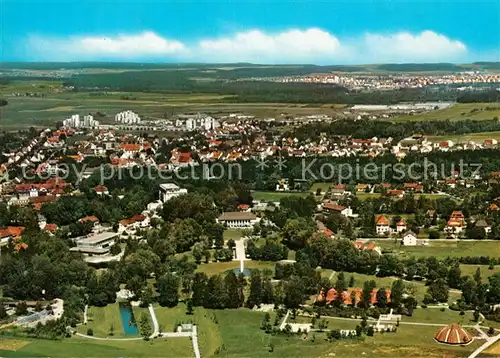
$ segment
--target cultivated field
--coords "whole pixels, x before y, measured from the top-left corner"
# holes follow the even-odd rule
[[[500,117],[500,104],[496,103],[459,103],[447,108],[413,115],[397,117],[390,120],[393,121],[399,122],[406,121],[410,121],[443,120],[460,120],[471,119],[480,120],[491,119]]]
[[[334,114],[344,106],[330,105],[310,106],[306,104],[271,103],[231,103],[227,101],[232,97],[215,94],[197,93],[183,94],[179,93],[109,92],[61,92],[61,82],[53,81],[16,81],[6,85],[0,85],[0,97],[8,100],[8,105],[1,108],[0,117],[0,128],[15,129],[31,126],[46,126],[53,125],[73,114],[83,115],[100,112],[103,116],[97,119],[104,123],[111,123],[116,113],[125,110],[131,110],[139,114],[142,119],[162,119],[177,113],[200,112],[215,114],[224,114],[241,112],[262,118],[271,117],[278,118],[283,115]],[[13,93],[42,93],[45,97],[12,96]]]
[[[465,143],[469,141],[482,142],[485,140],[494,139],[500,140],[500,131],[494,131],[490,132],[482,132],[472,133],[460,135],[454,135],[432,136],[428,136],[427,139],[432,142],[439,142],[447,140],[451,140],[455,143]]]

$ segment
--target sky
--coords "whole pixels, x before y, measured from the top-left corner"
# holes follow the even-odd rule
[[[412,0],[308,0],[251,0],[142,0],[0,0],[0,61],[116,61],[139,62],[194,62],[286,64],[302,63],[319,64],[345,64],[447,62],[500,61],[500,0]]]

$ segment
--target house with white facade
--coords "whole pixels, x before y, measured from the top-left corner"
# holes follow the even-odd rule
[[[250,212],[225,212],[216,219],[219,224],[225,225],[229,228],[240,229],[244,229],[251,228],[261,220],[256,215]]]
[[[385,235],[390,233],[391,232],[390,223],[389,219],[384,215],[381,215],[376,218],[376,229],[377,235]]]
[[[188,193],[187,189],[181,188],[175,184],[173,183],[163,183],[165,184],[160,184],[159,189],[159,195],[160,201],[164,203],[173,198]]]

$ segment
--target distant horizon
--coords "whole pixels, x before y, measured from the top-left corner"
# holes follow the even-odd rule
[[[141,61],[115,60],[79,60],[57,61],[47,61],[41,60],[37,61],[27,60],[16,60],[14,61],[0,61],[0,64],[74,64],[134,64],[138,65],[142,64],[151,65],[233,65],[272,66],[287,66],[291,67],[300,66],[331,67],[338,67],[343,66],[348,67],[361,67],[387,65],[468,65],[491,64],[500,64],[500,61],[478,60],[467,62],[450,62],[446,61],[428,62],[386,62],[364,63],[337,63],[325,64],[303,63],[268,63],[246,62],[211,62],[189,61],[149,61],[145,60]]]

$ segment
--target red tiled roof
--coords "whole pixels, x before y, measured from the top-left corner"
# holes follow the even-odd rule
[[[464,213],[463,215],[462,211],[453,211],[450,217],[450,218],[454,218],[463,219],[464,217]]]
[[[360,302],[362,297],[362,289],[358,288],[351,288],[341,293],[342,301],[345,304],[352,304],[352,298],[351,296],[354,291],[355,299],[356,304]],[[337,291],[333,288],[328,290],[326,297],[326,304],[329,304],[337,299],[338,295]],[[371,293],[370,302],[373,305],[377,303],[377,295],[378,289],[373,289]],[[325,299],[324,291],[323,288],[317,298],[317,302],[323,302]],[[387,289],[385,290],[387,302],[391,302],[391,291]]]
[[[1,228],[0,229],[0,238],[5,238],[10,237],[17,238],[21,236],[24,230],[24,227],[18,226],[7,226],[9,227]]]
[[[141,222],[145,220],[146,218],[144,215],[140,214],[127,219],[124,219],[120,221],[120,225],[124,226],[128,226],[133,224],[137,222]]]
[[[140,146],[139,144],[127,143],[121,143],[120,146],[121,149],[125,151],[129,151],[136,152],[140,150]]]
[[[376,218],[376,225],[379,226],[389,226],[390,224],[390,222],[388,218],[384,215],[381,215]]]
[[[344,210],[345,208],[344,206],[332,203],[324,203],[323,205],[323,209],[340,212]]]
[[[57,225],[55,224],[46,224],[44,228],[45,231],[54,232],[57,230]]]
[[[397,196],[404,195],[405,192],[403,190],[393,189],[392,190],[388,190],[387,193],[388,196]]]
[[[400,220],[396,225],[399,226],[406,226],[408,225],[404,219],[402,217]]]
[[[87,216],[85,217],[80,219],[79,222],[81,223],[90,221],[91,222],[95,222],[93,223],[99,222],[99,219],[95,216]]]
[[[94,188],[94,189],[96,192],[103,193],[109,190],[107,188],[106,186],[99,185]]]

